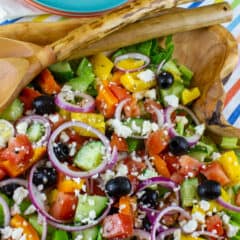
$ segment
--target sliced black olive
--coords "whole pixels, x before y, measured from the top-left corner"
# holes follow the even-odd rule
[[[57,182],[57,173],[55,169],[50,167],[38,167],[36,171],[34,172],[33,179],[33,183],[37,186],[43,185],[43,189],[45,189],[55,185]]]
[[[33,108],[35,109],[36,113],[37,114],[42,115],[47,114],[51,114],[56,112],[56,106],[54,100],[54,96],[42,95],[34,99],[33,104]]]
[[[169,151],[175,155],[180,155],[185,154],[187,153],[189,149],[189,145],[185,138],[180,136],[175,136],[177,137],[173,137],[170,141],[169,146]]]
[[[130,193],[132,188],[131,183],[127,177],[120,176],[115,178],[114,178],[108,181],[105,186],[105,189],[107,193],[110,197],[120,197],[126,195]]]
[[[20,187],[20,185],[16,183],[10,183],[12,184],[8,184],[4,186],[0,187],[0,192],[1,192],[10,198],[12,198],[15,190],[19,187]]]
[[[54,145],[53,149],[56,156],[59,161],[66,161],[68,159],[69,155],[69,149],[67,145],[63,143],[60,142],[55,144]]]
[[[157,191],[150,189],[146,189],[142,190],[144,191],[143,195],[140,197],[139,201],[142,205],[146,205],[148,207],[152,208],[156,208],[158,204],[159,196],[159,195],[158,191]]]
[[[217,198],[221,195],[221,186],[218,182],[210,180],[207,180],[205,181],[199,185],[197,190],[198,192],[199,197],[202,199],[209,200],[213,200]]]

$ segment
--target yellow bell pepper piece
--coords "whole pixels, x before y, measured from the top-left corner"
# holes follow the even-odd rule
[[[200,92],[199,88],[195,87],[196,88],[188,89],[184,89],[182,93],[182,103],[185,105],[191,102],[196,99],[200,96]]]
[[[103,80],[107,80],[109,77],[111,73],[112,69],[114,65],[112,61],[102,53],[100,53],[92,57],[91,62],[93,65],[93,69],[95,74],[101,81]]]
[[[118,62],[117,65],[119,67],[127,70],[136,69],[144,65],[144,61],[143,60],[139,60],[130,58],[126,59],[125,59]]]
[[[78,113],[72,112],[71,115],[71,119],[74,120],[83,122],[97,129],[104,134],[105,132],[105,124],[104,117],[102,114],[88,113]],[[84,129],[78,128],[76,128],[76,131],[82,136],[92,137],[96,137],[95,135],[88,131]]]
[[[80,182],[77,182],[73,180],[64,179],[64,180],[58,182],[58,183],[57,187],[60,192],[73,193],[75,189],[76,190],[81,190],[85,181],[84,179],[79,181]]]
[[[190,235],[183,235],[182,233],[181,238],[181,240],[205,240],[202,238],[198,237],[194,237]]]
[[[60,109],[59,113],[61,117],[62,117],[67,120],[70,120],[70,112],[66,110],[62,109]]]
[[[238,159],[234,151],[228,151],[221,155],[221,156],[218,160],[222,166],[224,170],[230,179],[231,180],[231,184],[235,184],[240,183],[240,165],[238,161]]]
[[[147,90],[155,86],[156,84],[156,80],[154,79],[155,80],[145,82],[145,81],[139,79],[137,76],[139,73],[140,72],[136,72],[132,73],[127,73],[122,76],[120,80],[121,83],[128,91],[133,92],[137,92]]]

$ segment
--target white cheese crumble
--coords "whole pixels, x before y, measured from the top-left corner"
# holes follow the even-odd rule
[[[173,237],[174,235],[174,240],[181,240],[181,231],[182,230],[178,229],[175,231],[174,232]]]
[[[89,213],[89,218],[90,220],[94,220],[96,218],[96,214],[95,210],[91,210]]]
[[[146,70],[141,72],[136,76],[139,78],[139,79],[145,82],[149,82],[154,80],[155,79],[155,75],[153,71],[149,69]]]
[[[111,119],[109,122],[112,127],[114,128],[114,132],[119,136],[125,138],[130,137],[132,134],[132,129],[128,127],[123,125],[122,122],[117,119]]]
[[[119,163],[116,169],[117,171],[116,176],[127,176],[128,172],[128,167],[124,164],[120,163],[120,165]]]
[[[78,234],[75,238],[74,240],[82,240],[83,239],[83,235],[82,234]]]
[[[201,200],[199,204],[200,208],[204,211],[205,211],[205,212],[209,210],[210,206],[209,202],[205,200]]]
[[[218,152],[213,152],[211,156],[212,159],[215,160],[216,160],[221,157],[221,154]]]
[[[181,123],[185,126],[187,123],[188,125],[188,119],[184,116],[176,116],[176,121],[177,123]]]
[[[203,213],[196,211],[198,212],[193,213],[192,216],[193,219],[201,223],[204,223],[205,221],[205,215]]]
[[[205,129],[205,125],[203,124],[199,124],[201,125],[197,125],[195,128],[195,131],[197,135],[202,135],[203,134]]]
[[[50,114],[48,117],[51,122],[53,123],[57,123],[59,120],[59,115],[57,114]]]
[[[16,203],[17,204],[19,205],[23,200],[24,199],[28,196],[28,190],[26,190],[26,189],[22,187],[18,187],[14,192],[13,197],[13,199]]]
[[[230,238],[235,236],[239,230],[239,227],[231,224],[228,224],[226,225],[227,229],[227,236],[230,237]]]
[[[64,130],[63,133],[62,131],[60,135],[60,139],[63,143],[67,143],[68,142],[70,138],[69,137]]]
[[[27,235],[23,234],[23,229],[21,228],[12,228],[8,226],[0,230],[2,235],[1,238],[1,239],[5,239],[20,240],[26,240],[26,236]]]
[[[31,204],[24,212],[24,215],[29,215],[35,212],[36,211],[36,207],[35,209],[34,205]]]
[[[19,134],[26,134],[28,126],[28,123],[26,122],[21,122],[17,124],[16,129]]]
[[[172,94],[173,95],[168,95],[164,97],[164,101],[170,106],[174,107],[178,107],[179,103],[179,98],[176,96]]]
[[[145,97],[150,99],[155,100],[157,96],[156,89],[152,89],[145,91],[144,95]]]
[[[184,225],[183,226],[183,231],[186,233],[191,233],[195,231],[197,229],[198,225],[197,221],[193,219],[191,220],[190,220]]]

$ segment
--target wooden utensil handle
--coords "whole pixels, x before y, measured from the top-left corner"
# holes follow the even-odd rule
[[[89,24],[85,24],[76,29],[63,38],[50,45],[56,57],[56,60],[59,61],[65,59],[71,55],[73,51],[81,46],[83,48],[96,41],[123,27],[140,19],[147,16],[151,13],[155,13],[159,11],[164,8],[169,8],[175,6],[176,2],[173,0],[135,0],[124,6],[116,11],[110,13],[102,16],[99,18],[90,22]]]

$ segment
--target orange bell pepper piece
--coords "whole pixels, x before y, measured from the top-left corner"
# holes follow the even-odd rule
[[[128,145],[125,139],[116,135],[117,134],[113,134],[111,138],[111,140],[110,144],[113,149],[114,145],[117,149],[119,151],[127,152],[128,150]]]
[[[37,233],[36,231],[29,222],[27,222],[24,218],[17,214],[13,216],[10,222],[10,226],[14,228],[22,228],[23,230],[23,232],[26,236],[26,240],[40,240],[40,238]]]
[[[55,80],[53,76],[49,70],[47,68],[40,73],[38,80],[38,83],[42,91],[47,94],[52,95],[50,94],[55,94],[60,92],[61,88],[57,82]]]
[[[109,87],[111,91],[118,100],[121,101],[129,97],[130,95],[128,91],[124,88],[115,84],[109,84]]]
[[[96,102],[97,108],[106,118],[110,118],[113,117],[118,100],[113,94],[109,88],[105,86],[101,86],[99,90],[99,93],[96,99]]]
[[[153,156],[152,154],[153,162],[153,163],[158,173],[164,177],[169,178],[170,178],[170,173],[167,166],[166,162],[159,156],[154,154]]]
[[[120,81],[122,75],[123,77],[124,73],[125,72],[119,71],[115,71],[112,75],[112,77],[110,81],[113,82],[114,82],[119,85],[121,84]]]
[[[122,214],[132,216],[134,219],[134,211],[133,207],[136,203],[136,198],[131,197],[127,196],[122,196],[119,200],[119,213]]]

